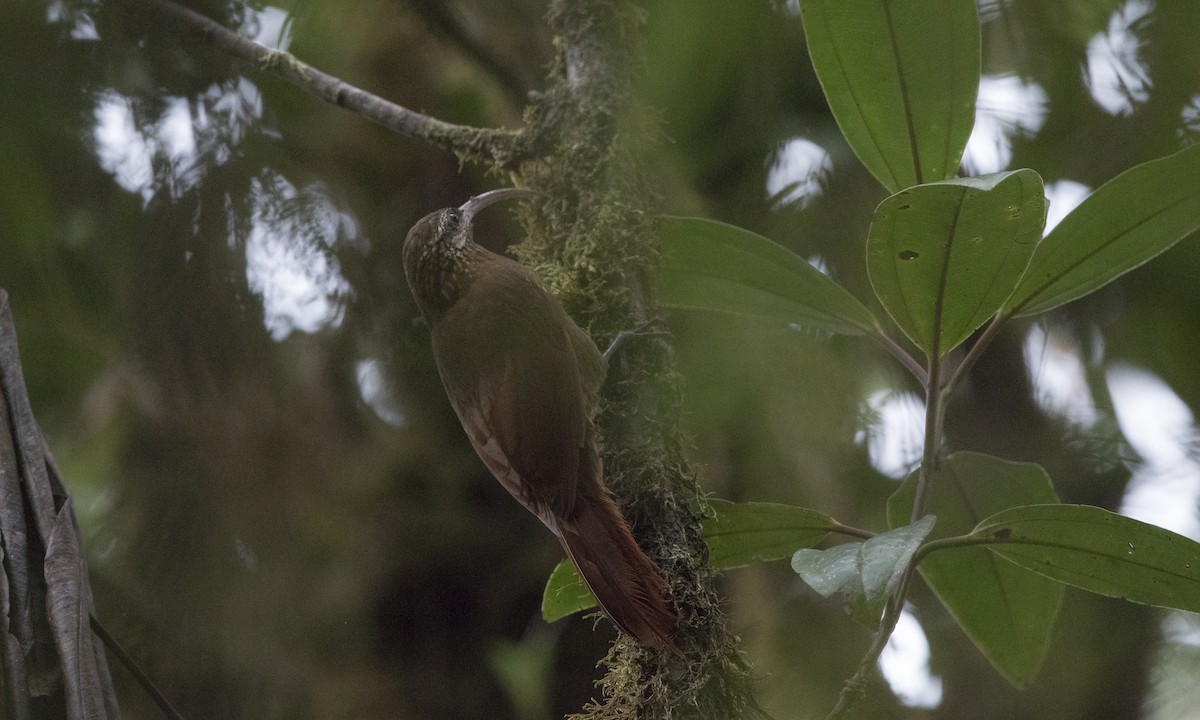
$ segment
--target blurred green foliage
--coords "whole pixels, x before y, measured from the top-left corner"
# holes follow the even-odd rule
[[[401,277],[399,242],[414,220],[497,182],[178,36],[118,3],[16,0],[0,5],[0,282],[9,293],[34,406],[73,491],[90,552],[98,613],[189,718],[528,718],[576,711],[587,700],[609,626],[577,618],[543,626],[537,597],[559,557],[556,543],[495,484],[471,452],[436,380],[426,335]],[[639,97],[658,114],[662,140],[646,162],[658,174],[663,212],[711,217],[753,230],[810,259],[865,303],[871,296],[862,249],[873,210],[885,193],[842,141],[809,63],[796,1],[647,0]],[[897,483],[870,463],[882,406],[868,399],[912,390],[890,360],[859,337],[828,337],[741,319],[671,314],[686,389],[693,446],[708,488],[721,497],[810,506],[862,527],[886,528],[883,507]],[[980,103],[1009,134],[994,143],[1008,168],[1035,167],[1050,186],[1067,179],[1091,187],[1200,138],[1200,4],[1163,0],[981,0],[983,76],[1041,88],[1042,100],[1015,108],[1009,95]],[[947,414],[951,445],[1045,465],[1065,500],[1117,507],[1138,460],[1117,429],[1104,371],[1117,361],[1150,368],[1194,412],[1200,405],[1199,247],[1185,241],[1163,258],[1037,321],[1053,342],[1077,350],[1099,419],[1086,443],[1068,419],[1037,402],[1023,350],[1029,325],[1015,324],[994,345]],[[552,49],[538,1],[313,0],[276,6],[209,1],[203,8],[335,75],[390,99],[453,122],[514,127],[527,91],[537,89]],[[877,718],[1186,718],[1195,647],[1164,633],[1159,612],[1069,590],[1045,668],[1024,693],[1014,693],[927,593],[912,598],[945,690],[936,710],[908,708],[880,683],[862,709]],[[724,581],[733,618],[760,679],[760,701],[776,717],[821,717],[870,639],[780,564],[731,571]],[[1105,105],[1095,98],[1107,76],[1089,65],[1106,43],[1134,60]],[[115,669],[128,718],[157,717],[138,689]],[[810,177],[776,172],[797,148],[822,151]],[[494,235],[520,240],[499,212]]]

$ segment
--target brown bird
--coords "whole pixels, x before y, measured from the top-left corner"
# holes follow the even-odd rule
[[[656,566],[638,546],[604,482],[590,417],[606,372],[606,359],[535,274],[517,262],[488,250],[473,242],[473,215],[494,202],[531,192],[509,187],[475,196],[459,207],[437,210],[418,221],[408,233],[403,248],[404,270],[417,304],[431,330],[434,357],[447,395],[477,454],[504,487],[555,534],[605,612],[619,628],[647,646],[677,650],[671,638],[676,616],[666,599],[665,584]]]

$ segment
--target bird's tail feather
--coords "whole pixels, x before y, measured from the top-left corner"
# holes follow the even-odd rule
[[[666,599],[666,585],[656,566],[636,543],[618,508],[605,488],[594,495],[579,498],[574,516],[570,520],[559,519],[557,524],[563,546],[601,607],[619,628],[647,646],[680,652],[672,639],[677,617]]]

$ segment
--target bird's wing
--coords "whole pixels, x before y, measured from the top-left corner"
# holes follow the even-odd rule
[[[581,385],[589,403],[594,403],[599,395],[600,390],[607,373],[607,362],[588,334],[572,321],[567,327],[567,334],[576,358]]]
[[[553,519],[570,515],[575,505],[582,453],[589,453],[589,404],[567,323],[572,322],[555,299],[538,286],[538,291],[494,283],[487,276],[477,279],[470,292],[440,319],[433,332],[439,369],[451,401],[477,453],[501,483],[528,508],[554,529]]]

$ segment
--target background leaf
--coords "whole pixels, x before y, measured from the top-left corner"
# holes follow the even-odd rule
[[[810,509],[780,504],[759,502],[737,503],[721,500],[709,500],[715,514],[704,522],[703,528],[710,555],[710,564],[716,569],[727,569],[752,563],[789,558],[799,548],[816,546],[837,528],[837,523],[827,515]]]
[[[567,616],[575,612],[596,606],[597,603],[594,596],[581,579],[573,563],[567,558],[558,563],[549,576],[543,595],[542,604],[542,616],[549,623]]]
[[[727,224],[699,218],[664,216],[659,225],[661,257],[657,278],[657,287],[660,303],[670,307],[719,311],[777,320],[836,333],[857,334],[873,332],[877,326],[874,316],[852,295],[794,253],[753,232]]]
[[[980,71],[980,33],[974,0],[805,0],[800,7],[812,62],[837,122],[853,150],[881,183],[892,192],[921,183],[942,180],[955,175],[974,122]]]
[[[988,548],[1006,559],[1053,579],[1093,592],[1139,603],[1200,612],[1200,544],[1170,531],[1092,506],[1055,504],[1020,507],[1000,512],[981,523],[971,535],[996,540]]]
[[[931,589],[986,658],[1015,686],[1024,687],[1034,677],[1044,660],[1063,591],[1061,585],[1015,565],[978,546],[932,553],[920,563],[919,571]],[[969,534],[982,518],[1015,506],[1059,502],[1046,471],[1037,464],[1011,462],[979,453],[959,452],[946,457],[929,479],[928,510],[940,519],[929,539]],[[914,472],[888,502],[888,520],[893,527],[905,523],[910,516],[917,480]]]
[[[847,610],[855,619],[869,627],[877,628],[886,604],[897,588],[901,577],[915,552],[936,523],[935,516],[928,515],[916,523],[891,530],[863,542],[846,543],[824,551],[808,549],[797,550],[792,559],[792,568],[807,584],[824,597],[840,594]]]
[[[1200,228],[1200,143],[1174,154],[1133,167],[1101,186],[1054,228],[1038,247],[1020,284],[1005,306],[1008,312],[1018,315],[1029,315],[1049,310],[1088,294],[1155,257]]]
[[[1045,201],[1042,180],[1033,170],[1023,170],[921,185],[904,190],[884,200],[877,209],[867,243],[868,273],[878,298],[906,335],[927,352],[943,355],[957,346],[999,309],[1017,285],[1041,234],[1045,219]]]

